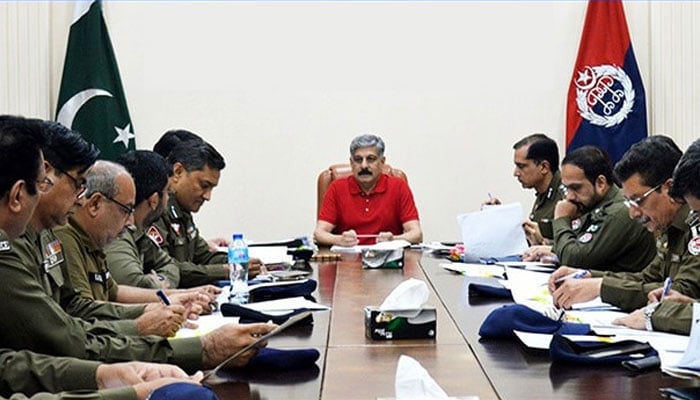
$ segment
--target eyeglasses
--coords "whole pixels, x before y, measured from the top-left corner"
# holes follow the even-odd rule
[[[633,208],[631,207],[639,208],[645,199],[652,193],[657,190],[661,187],[663,183],[662,183],[650,189],[641,195],[634,198],[629,199],[625,198],[624,203],[628,208]]]
[[[691,210],[688,215],[688,216],[685,221],[686,224],[691,228],[697,227],[700,223],[700,216],[698,212],[699,211]]]
[[[53,187],[55,183],[52,181],[46,176],[42,179],[38,180],[35,181],[37,190],[41,193],[48,193]]]
[[[108,196],[102,192],[97,192],[99,193],[105,198],[111,201],[117,205],[127,216],[132,215],[135,211],[135,207],[133,206],[122,203],[109,196]]]
[[[57,170],[68,177],[72,182],[75,188],[76,192],[76,196],[77,198],[81,198],[86,194],[87,188],[86,184],[84,180],[82,182],[77,179],[71,175],[66,171],[60,168],[57,167],[53,167]]]

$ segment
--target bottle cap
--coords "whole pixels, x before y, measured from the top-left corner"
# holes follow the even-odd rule
[[[243,234],[241,233],[234,233],[233,236],[233,240],[242,239],[243,239]]]

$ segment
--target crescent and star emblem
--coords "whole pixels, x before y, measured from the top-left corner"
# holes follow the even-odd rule
[[[102,89],[91,88],[79,92],[66,101],[60,110],[57,117],[57,121],[71,130],[73,122],[77,114],[84,105],[90,100],[95,97],[101,96],[114,97],[111,93]],[[126,148],[128,147],[129,141],[135,137],[129,124],[122,128],[115,126],[114,128],[117,133],[116,137],[113,141],[113,143],[122,142]]]

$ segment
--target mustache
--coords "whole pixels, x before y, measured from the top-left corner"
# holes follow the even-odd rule
[[[364,168],[358,172],[358,175],[372,175],[372,173],[369,169],[365,168]]]
[[[651,219],[647,216],[643,216],[641,217],[635,218],[635,220],[638,224],[643,225],[649,222],[650,220]]]

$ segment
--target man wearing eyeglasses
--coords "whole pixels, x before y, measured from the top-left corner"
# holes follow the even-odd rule
[[[65,250],[65,268],[69,273],[72,286],[85,298],[92,300],[117,302],[126,304],[139,303],[147,303],[144,311],[135,321],[139,334],[146,335],[173,336],[185,322],[186,316],[195,319],[213,299],[197,291],[184,291],[168,290],[171,305],[162,305],[155,290],[145,289],[117,284],[111,276],[105,260],[104,248],[119,236],[127,224],[133,222],[135,188],[131,175],[120,165],[107,161],[98,161],[87,171],[86,178],[89,189],[84,198],[83,203],[65,225],[56,229],[55,234],[60,240]]]
[[[573,267],[615,272],[619,271],[634,272],[641,271],[652,259],[655,253],[654,239],[652,234],[629,218],[622,194],[613,181],[613,170],[608,154],[596,146],[585,146],[568,153],[561,163],[561,178],[566,191],[565,199],[556,204],[553,223],[554,241],[551,250],[558,258],[562,265]],[[524,259],[529,260],[534,257],[528,255],[549,252],[544,246],[535,246],[527,250]]]
[[[648,295],[648,305],[633,312],[629,315],[613,322],[635,329],[673,332],[686,335],[690,333],[693,320],[693,303],[698,302],[699,295],[687,295],[676,289],[671,289],[664,295],[662,287],[650,291]],[[691,257],[700,255],[700,220],[698,216],[700,209],[700,140],[696,140],[681,158],[673,173],[673,183],[669,193],[673,198],[686,203],[691,210],[687,220],[690,230],[691,240],[686,244]]]
[[[685,221],[689,213],[689,208],[670,194],[673,171],[682,153],[671,139],[663,136],[652,136],[632,146],[615,168],[615,175],[622,183],[623,191],[629,207],[629,216],[644,226],[647,230],[660,233],[656,245],[657,255],[640,273],[613,273],[587,272],[583,279],[567,279],[561,282],[557,280],[579,270],[568,267],[561,267],[550,276],[549,285],[555,304],[569,309],[573,304],[591,300],[599,296],[606,302],[613,304],[626,311],[631,311],[646,305],[648,293],[662,286],[667,276],[672,278],[671,288],[688,296],[700,297],[700,257],[690,252],[687,246],[692,236]]]
[[[353,246],[359,244],[371,244],[377,241],[397,240],[402,239],[412,243],[420,243],[422,239],[422,231],[412,193],[408,185],[403,179],[390,176],[381,171],[385,161],[384,151],[386,146],[380,137],[373,135],[362,135],[353,139],[350,145],[350,159],[353,175],[333,181],[328,188],[322,203],[313,237],[318,244],[327,245]]]

